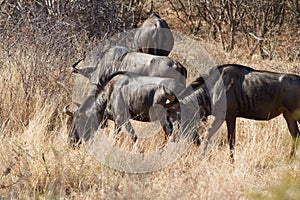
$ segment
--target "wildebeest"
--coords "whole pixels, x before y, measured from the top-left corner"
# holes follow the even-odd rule
[[[165,20],[161,19],[159,15],[157,13],[153,12],[149,17],[136,32],[134,37],[134,41],[136,49],[141,52],[150,54],[155,55],[164,56],[168,56],[171,51],[173,48],[174,44],[174,40],[173,35],[168,25]]]
[[[74,115],[69,111],[65,110],[66,113],[72,117],[73,128],[70,132],[70,137],[71,141],[77,143],[82,137],[85,141],[89,139],[93,132],[97,130],[101,122],[111,118],[115,123],[115,133],[119,132],[120,128],[124,125],[126,131],[130,133],[134,142],[136,139],[136,135],[129,119],[133,119],[146,122],[154,120],[159,120],[166,134],[169,135],[172,131],[174,120],[178,120],[175,116],[177,112],[174,114],[170,112],[166,114],[157,111],[160,111],[154,106],[159,105],[163,108],[165,108],[168,101],[173,102],[178,94],[184,89],[184,86],[175,80],[168,78],[142,76],[132,73],[127,73],[120,71],[111,75],[101,92],[97,93],[96,96],[91,95],[79,108]]]
[[[210,72],[203,85],[200,81],[198,86],[194,83],[195,92],[186,95],[181,101],[180,104],[188,104],[191,97],[196,97],[198,100],[201,116],[205,117],[212,114],[215,117],[206,134],[203,149],[203,156],[205,152],[208,144],[215,132],[217,131],[224,121],[226,121],[228,133],[228,138],[230,149],[230,158],[234,159],[234,152],[236,117],[258,120],[270,120],[282,114],[286,120],[288,128],[293,139],[293,143],[290,156],[294,156],[299,138],[299,130],[296,121],[300,122],[300,76],[297,75],[255,70],[249,67],[235,64],[225,64],[217,67]],[[174,102],[171,106],[175,108],[179,106],[179,102]]]
[[[133,72],[142,75],[146,76],[161,77],[172,78],[180,82],[181,84],[185,85],[186,80],[187,76],[187,70],[179,62],[175,61],[170,58],[163,56],[156,56],[138,52],[134,52],[129,49],[125,47],[116,46],[110,48],[106,50],[101,59],[96,66],[83,69],[77,69],[76,66],[80,61],[76,62],[72,67],[72,71],[81,74],[86,77],[89,78],[92,85],[100,86],[100,87],[106,83],[109,76],[115,72],[120,71],[124,71]]]

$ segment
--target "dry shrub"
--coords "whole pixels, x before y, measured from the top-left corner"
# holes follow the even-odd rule
[[[219,44],[225,51],[231,51],[236,48],[240,51],[242,50],[246,56],[258,55],[264,58],[274,59],[279,58],[292,61],[299,60],[299,19],[300,11],[299,7],[300,1],[284,1],[280,0],[260,1],[246,1],[242,0],[220,1],[174,0],[167,0],[168,7],[159,5],[155,8],[171,13],[170,20],[174,21],[174,18],[177,18],[177,22],[181,22],[176,26],[184,31],[202,38],[208,38],[219,42]],[[168,14],[164,17],[168,18]]]
[[[35,113],[37,105],[42,105],[53,101],[57,102],[57,109],[61,110],[63,105],[71,101],[72,85],[72,80],[68,67],[75,61],[82,57],[84,51],[90,51],[103,37],[107,37],[123,30],[123,24],[131,23],[133,19],[128,19],[120,17],[121,5],[111,1],[69,1],[65,2],[59,1],[46,1],[42,0],[28,1],[11,1],[1,1],[0,28],[0,37],[2,42],[0,45],[0,68],[2,76],[0,82],[0,92],[1,97],[0,106],[1,126],[3,135],[15,132],[22,129],[27,126],[30,119]]]

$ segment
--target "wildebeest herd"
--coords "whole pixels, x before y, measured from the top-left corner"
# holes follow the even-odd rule
[[[236,117],[258,120],[269,120],[283,114],[293,140],[290,156],[294,156],[300,134],[297,122],[300,122],[300,76],[295,75],[256,70],[249,67],[236,64],[227,64],[214,67],[208,74],[202,75],[186,86],[187,70],[183,65],[168,57],[174,45],[174,38],[166,22],[155,13],[152,14],[136,32],[134,39],[134,43],[138,52],[129,49],[125,47],[116,46],[106,49],[98,65],[82,69],[76,69],[78,62],[72,66],[72,72],[78,73],[89,79],[92,88],[88,96],[75,112],[69,111],[67,105],[63,111],[70,116],[69,123],[69,137],[71,144],[89,140],[97,129],[106,127],[108,119],[113,120],[115,124],[115,135],[123,125],[135,143],[137,137],[129,119],[133,119],[146,122],[158,120],[162,126],[167,137],[172,134],[176,135],[180,139],[184,136],[201,143],[203,156],[213,135],[220,127],[224,121],[226,121],[231,160],[234,158],[234,152]],[[202,142],[198,135],[194,120],[206,120],[211,114],[214,118],[207,131]],[[182,114],[184,112],[193,113],[200,117],[186,119]],[[189,132],[184,134],[181,130],[187,129],[186,124],[189,128]],[[182,123],[187,119],[189,123]],[[175,132],[174,126],[178,127]],[[157,107],[162,109],[155,109]]]

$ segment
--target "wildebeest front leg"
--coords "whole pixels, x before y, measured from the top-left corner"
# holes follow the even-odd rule
[[[127,132],[129,132],[134,143],[135,141],[136,143],[137,137],[135,133],[134,128],[133,129],[132,125],[129,120],[127,121],[126,121],[124,125]]]
[[[230,154],[231,162],[234,162],[234,151],[235,153],[234,147],[235,143],[235,139],[236,131],[235,133],[236,123],[236,117],[227,117],[226,120],[227,129],[228,133],[228,139],[230,150]]]
[[[115,96],[114,97],[114,101],[112,105],[112,111],[115,124],[115,133],[118,134],[121,129],[122,126],[124,125],[126,129],[127,132],[131,134],[131,137],[134,142],[137,140],[137,137],[133,128],[129,120],[130,119],[130,115],[128,105],[126,105],[124,97],[122,91]]]
[[[124,126],[127,132],[130,133],[131,137],[134,142],[136,142],[137,138],[137,137],[131,123],[130,123],[129,118],[128,118],[125,116],[118,115],[120,116],[116,116],[115,121],[115,134],[119,134],[120,130],[121,130],[122,126]]]
[[[295,156],[295,152],[298,145],[298,140],[299,142],[300,135],[298,127],[297,122],[291,115],[288,111],[287,111],[283,113],[283,115],[286,121],[291,135],[293,139],[292,148],[290,154],[290,158],[294,157]]]
[[[165,139],[167,139],[167,137],[171,135],[173,131],[173,125],[170,120],[168,116],[166,116],[164,122],[164,124],[162,124],[164,132],[165,132]]]
[[[211,140],[212,137],[217,131],[220,127],[224,121],[225,120],[216,117],[213,121],[210,127],[207,131],[204,139],[204,144],[202,150],[202,156],[206,156],[205,155],[207,148],[208,145]]]

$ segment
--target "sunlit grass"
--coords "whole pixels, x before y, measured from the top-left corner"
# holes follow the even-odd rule
[[[114,170],[104,165],[88,153],[85,148],[73,149],[66,142],[67,131],[65,125],[49,134],[47,127],[51,114],[55,109],[55,105],[51,105],[43,107],[30,121],[28,126],[19,134],[4,138],[1,143],[0,149],[1,155],[0,169],[1,173],[1,197],[6,198],[40,198],[45,199],[62,197],[80,199],[98,198],[169,199],[180,198],[207,199],[241,199],[249,197],[253,198],[269,196],[285,194],[292,190],[297,190],[299,183],[297,176],[299,172],[299,151],[296,159],[291,161],[286,159],[290,148],[290,139],[283,120],[279,119],[268,122],[259,122],[244,120],[238,122],[238,127],[236,150],[236,162],[231,165],[229,157],[229,148],[227,143],[221,143],[211,147],[211,151],[205,158],[201,158],[201,154],[198,147],[194,145],[174,163],[161,170],[143,174],[130,174]],[[144,143],[144,148],[154,148],[156,143]],[[292,174],[282,181],[286,171]],[[219,137],[219,142],[224,140],[223,135]],[[224,126],[221,134],[227,133]],[[277,187],[269,187],[273,184]],[[294,197],[297,193],[291,193]]]

